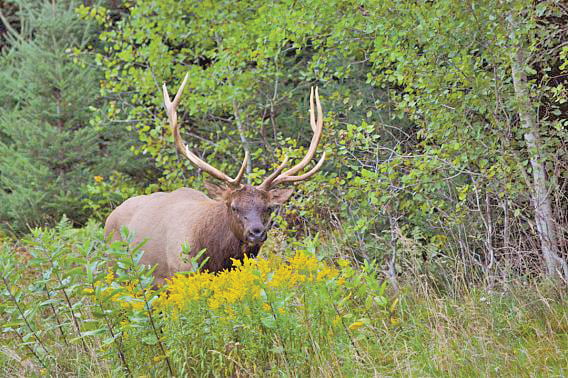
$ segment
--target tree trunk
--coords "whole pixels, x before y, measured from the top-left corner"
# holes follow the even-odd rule
[[[523,130],[532,169],[533,180],[532,185],[532,198],[538,235],[540,242],[547,275],[552,277],[568,279],[568,267],[566,262],[560,257],[558,245],[558,241],[551,200],[547,186],[547,181],[545,167],[545,160],[542,155],[542,147],[539,134],[539,125],[537,121],[536,113],[530,98],[525,70],[526,66],[526,54],[521,42],[517,41],[517,45],[511,50],[511,65],[514,88],[521,125]],[[516,30],[516,24],[511,22],[512,31]]]

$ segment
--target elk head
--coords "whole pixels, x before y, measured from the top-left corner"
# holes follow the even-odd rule
[[[325,158],[325,151],[315,166],[306,173],[299,174],[310,162],[314,156],[321,138],[323,129],[323,114],[317,89],[311,89],[310,98],[310,122],[313,134],[309,148],[303,159],[293,167],[285,171],[288,161],[287,156],[276,170],[271,174],[259,186],[253,186],[241,184],[249,157],[247,151],[236,178],[232,178],[205,162],[192,152],[181,138],[176,110],[188,78],[187,73],[173,101],[170,98],[164,82],[163,88],[164,102],[174,137],[176,148],[183,155],[196,167],[208,173],[225,184],[221,187],[207,182],[206,187],[210,193],[226,204],[231,230],[238,239],[249,244],[258,245],[266,240],[266,234],[269,228],[271,211],[276,207],[286,202],[292,194],[293,188],[276,189],[278,185],[303,181],[314,175],[323,165]],[[317,109],[317,119],[315,113],[314,98]]]

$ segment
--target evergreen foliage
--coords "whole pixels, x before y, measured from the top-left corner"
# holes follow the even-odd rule
[[[75,12],[76,2],[21,1],[17,3],[22,29],[8,36],[9,45],[0,59],[0,223],[10,230],[20,232],[37,225],[51,224],[65,213],[75,223],[83,223],[88,215],[82,202],[84,187],[95,176],[128,166],[128,141],[124,128],[112,128],[103,122],[90,122],[94,108],[100,101],[98,82],[101,73],[96,67],[81,65],[71,53],[76,49],[84,49],[96,40],[96,29],[92,22],[81,20]]]

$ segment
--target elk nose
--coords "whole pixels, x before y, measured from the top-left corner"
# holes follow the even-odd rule
[[[256,237],[260,237],[263,236],[264,232],[264,229],[259,227],[256,227],[251,229],[251,235]]]
[[[248,238],[250,241],[257,242],[262,242],[266,240],[266,233],[264,228],[257,227],[253,227],[249,232]]]

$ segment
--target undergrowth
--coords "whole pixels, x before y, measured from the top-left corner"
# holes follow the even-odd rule
[[[518,284],[492,290],[472,289],[455,296],[442,295],[419,279],[403,281],[399,294],[395,295],[377,275],[378,269],[373,263],[357,266],[346,259],[319,258],[320,241],[306,240],[281,253],[262,252],[264,257],[235,262],[235,269],[217,274],[197,271],[176,275],[164,287],[154,288],[150,270],[137,264],[142,254],[140,246],[132,248],[126,243],[105,244],[100,228],[93,223],[82,229],[73,229],[64,221],[56,228],[35,230],[29,238],[16,243],[4,240],[1,257],[0,316],[2,331],[0,351],[0,375],[7,376],[53,375],[96,376],[307,376],[397,376],[516,376],[521,375],[564,376],[568,365],[568,314],[565,294],[553,286]]]

